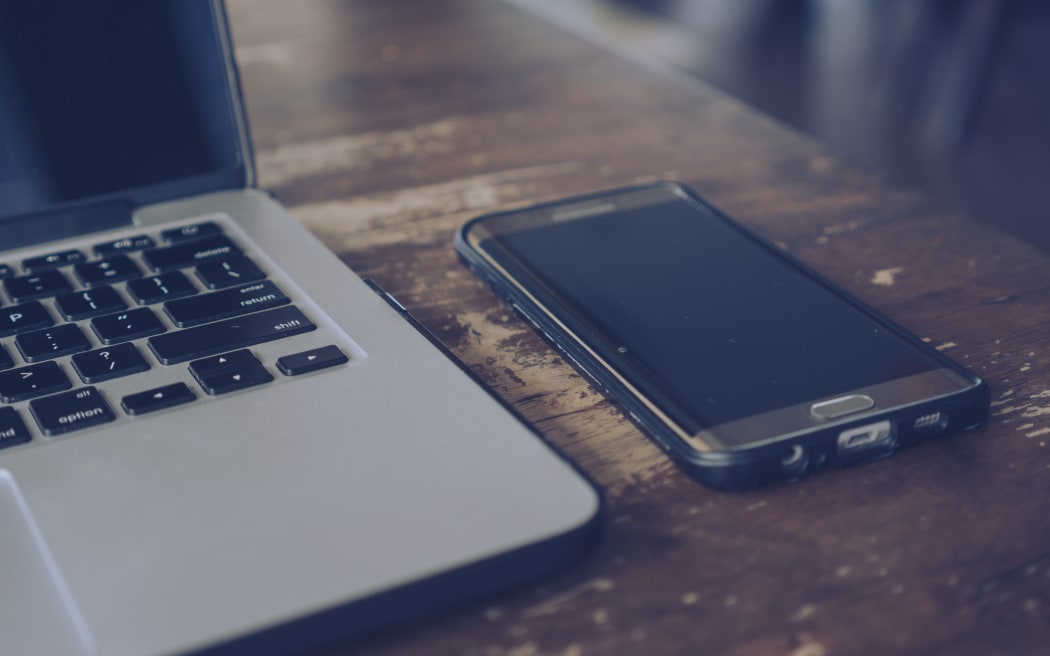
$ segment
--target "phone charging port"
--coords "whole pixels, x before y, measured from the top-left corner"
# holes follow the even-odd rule
[[[839,434],[837,452],[840,460],[855,460],[875,458],[890,454],[896,446],[896,438],[893,424],[888,420],[865,425],[846,430]]]

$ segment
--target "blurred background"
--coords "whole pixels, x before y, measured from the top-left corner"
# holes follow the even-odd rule
[[[617,47],[642,52],[662,60],[827,143],[838,155],[854,164],[886,173],[897,184],[925,189],[944,204],[996,225],[1050,253],[1050,2],[1044,0],[514,0],[527,9]]]

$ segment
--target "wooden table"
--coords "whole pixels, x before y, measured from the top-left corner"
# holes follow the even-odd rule
[[[462,360],[594,477],[608,499],[608,527],[603,546],[571,572],[346,650],[352,653],[505,655],[694,654],[823,656],[845,654],[1050,654],[1050,311],[1050,259],[1008,236],[843,164],[821,146],[697,82],[619,56],[492,0],[307,1],[232,0],[231,12],[262,182],[351,267],[388,288]],[[856,468],[824,472],[800,483],[741,494],[715,492],[693,483],[455,260],[452,231],[476,214],[656,178],[681,180],[989,380],[994,412],[984,428]]]

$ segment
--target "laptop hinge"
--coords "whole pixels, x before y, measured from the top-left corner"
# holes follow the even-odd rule
[[[118,198],[99,202],[72,207],[17,216],[0,220],[0,251],[67,238],[130,225],[132,221],[132,204],[127,198]]]

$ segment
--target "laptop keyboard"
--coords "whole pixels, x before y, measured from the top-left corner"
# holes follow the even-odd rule
[[[188,406],[349,363],[353,349],[341,331],[317,321],[319,313],[233,222],[221,216],[147,233],[142,231],[0,264],[0,449],[117,421],[128,421],[177,406]]]

